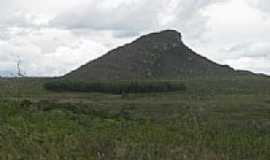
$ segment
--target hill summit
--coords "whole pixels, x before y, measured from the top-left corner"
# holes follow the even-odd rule
[[[141,79],[177,79],[182,77],[191,76],[232,75],[245,73],[237,71],[226,65],[220,65],[196,53],[183,43],[181,33],[174,30],[166,30],[156,33],[152,33],[141,37],[131,43],[125,45],[110,51],[105,55],[82,66],[76,70],[64,76],[66,78],[80,80],[118,80]]]

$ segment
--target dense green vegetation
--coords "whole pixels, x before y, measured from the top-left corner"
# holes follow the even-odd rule
[[[53,92],[47,91],[43,88],[44,84],[53,80],[47,79],[35,81],[25,80],[20,80],[13,83],[9,81],[0,81],[1,90],[0,107],[0,159],[16,160],[20,159],[35,160],[41,159],[58,160],[64,159],[69,160],[77,159],[84,160],[160,160],[228,160],[232,159],[243,160],[268,160],[270,156],[270,79],[259,77],[240,77],[242,78],[228,79],[208,78],[202,79],[189,79],[183,82],[187,87],[186,92],[174,92],[129,94],[125,96],[114,94],[62,92]],[[17,88],[19,91],[5,95],[9,88]]]
[[[111,81],[113,82],[105,81],[91,82],[75,81],[60,80],[56,81],[53,81],[49,82],[44,85],[46,89],[53,91],[58,91],[65,92],[63,91],[76,92],[93,92],[110,93],[114,94],[131,93],[144,93],[163,92],[184,91],[186,90],[186,86],[181,82],[175,81]]]

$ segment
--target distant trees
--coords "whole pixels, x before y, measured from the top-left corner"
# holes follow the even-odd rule
[[[182,91],[186,90],[186,86],[183,83],[175,81],[120,81],[110,82],[106,81],[92,82],[72,81],[62,80],[55,80],[57,81],[52,81],[45,84],[44,87],[49,90],[54,91],[62,92],[66,91],[73,92],[93,92],[110,93],[114,94],[133,93],[142,93],[161,92],[165,92]]]

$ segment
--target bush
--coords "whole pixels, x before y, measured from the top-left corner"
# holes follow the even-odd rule
[[[21,107],[29,107],[33,104],[32,103],[30,100],[24,99],[26,100],[22,100],[20,104]]]
[[[111,93],[116,94],[137,93],[144,93],[165,92],[184,91],[186,90],[186,86],[182,83],[177,81],[128,81],[106,82],[102,81],[98,82],[91,82],[73,81],[60,80],[56,81],[52,81],[45,84],[44,87],[48,90],[59,92],[63,92],[67,91],[72,92],[92,92]]]

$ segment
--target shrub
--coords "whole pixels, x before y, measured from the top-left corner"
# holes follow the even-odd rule
[[[30,100],[24,99],[26,100],[22,100],[20,104],[21,107],[29,107],[33,104],[32,103]]]
[[[63,92],[67,91],[72,92],[93,92],[110,93],[117,94],[138,93],[144,93],[165,92],[184,91],[186,90],[186,86],[182,83],[177,81],[119,81],[111,82],[105,81],[93,82],[73,81],[59,80],[57,81],[52,81],[45,84],[44,87],[48,90],[59,92]]]

